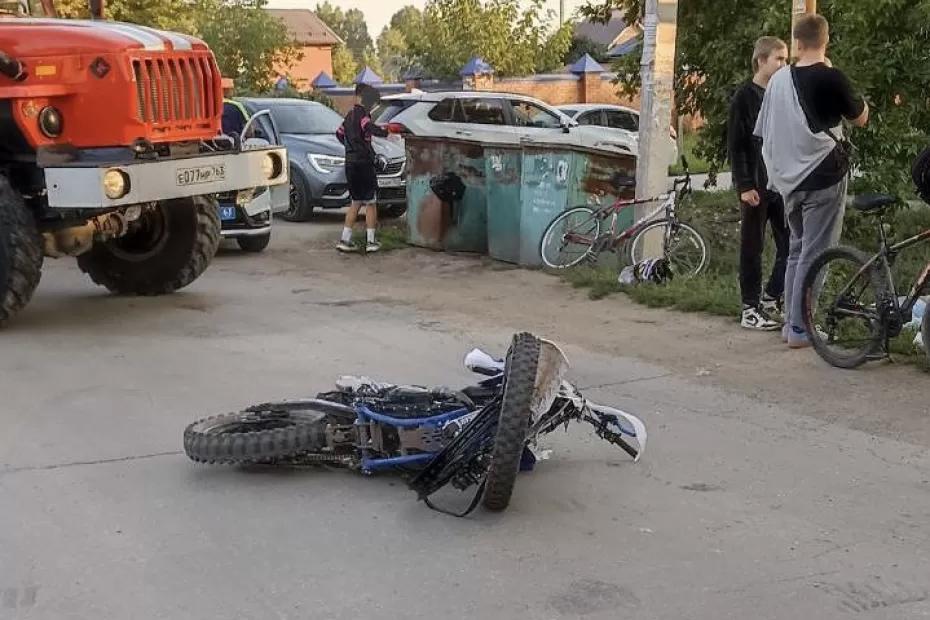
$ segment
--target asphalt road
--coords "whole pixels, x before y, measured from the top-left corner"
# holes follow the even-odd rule
[[[638,465],[579,426],[546,441],[553,454],[532,473],[521,475],[510,511],[456,519],[430,511],[396,478],[326,470],[246,471],[193,465],[181,454],[181,430],[192,419],[268,399],[311,395],[345,373],[364,373],[383,380],[454,384],[470,381],[460,359],[475,344],[500,352],[520,322],[469,322],[392,299],[388,280],[381,291],[361,290],[353,279],[313,278],[308,270],[281,268],[273,248],[261,258],[225,252],[207,274],[181,295],[156,299],[113,298],[92,286],[69,261],[51,262],[35,301],[0,341],[0,619],[262,619],[455,618],[522,619],[902,619],[930,617],[930,456],[925,446],[859,432],[656,363],[594,351],[574,342],[562,342],[573,364],[572,378],[591,398],[641,414],[651,433],[649,451]],[[824,388],[839,408],[857,406]],[[286,234],[297,239],[309,228],[286,227]]]

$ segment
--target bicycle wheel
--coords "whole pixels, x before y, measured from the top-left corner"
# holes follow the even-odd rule
[[[635,264],[649,257],[645,251],[646,234],[661,234],[664,252],[664,257],[668,260],[670,268],[675,277],[691,278],[699,274],[707,266],[707,246],[701,234],[688,224],[663,219],[652,222],[638,231],[628,245],[628,259],[630,264]]]
[[[870,259],[863,253],[851,248],[838,247],[829,249],[816,258],[806,275],[804,283],[804,322],[815,351],[826,361],[836,367],[850,369],[860,366],[883,345],[885,330],[880,314],[882,303],[888,300],[888,289],[885,277],[874,265],[864,268]]]
[[[545,266],[555,269],[564,269],[578,264],[587,258],[591,252],[592,247],[600,234],[600,220],[592,209],[585,207],[576,207],[561,214],[552,221],[545,230],[540,245],[540,256]]]

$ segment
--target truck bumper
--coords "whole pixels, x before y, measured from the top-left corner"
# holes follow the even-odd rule
[[[275,186],[289,182],[286,148],[267,148],[152,161],[140,160],[116,163],[82,162],[44,168],[49,208],[65,209],[105,209],[203,195],[208,195],[266,186]],[[118,198],[110,198],[105,191],[105,181],[108,173],[113,177],[112,171],[118,171],[125,181],[126,193]],[[266,173],[270,168],[271,176]]]

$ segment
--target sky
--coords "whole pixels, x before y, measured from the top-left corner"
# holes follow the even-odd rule
[[[407,5],[412,5],[422,8],[427,0],[329,0],[331,4],[346,9],[358,8],[362,10],[366,17],[369,33],[374,40],[389,21],[391,16],[400,9]],[[272,8],[308,8],[313,9],[316,5],[316,0],[270,0],[268,5]],[[584,0],[566,0],[566,11],[569,16],[576,7],[582,4]],[[557,12],[559,8],[559,0],[547,0],[548,7]]]

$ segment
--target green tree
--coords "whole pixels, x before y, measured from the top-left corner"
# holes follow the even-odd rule
[[[351,9],[344,11],[339,7],[333,5],[327,0],[321,4],[317,4],[315,10],[316,15],[344,40],[346,46],[355,58],[356,63],[363,64],[366,53],[374,52],[374,45],[368,30],[364,14],[360,9]]]
[[[423,13],[414,6],[406,6],[395,13],[392,17],[388,26],[383,29],[377,40],[377,51],[385,80],[397,80],[414,64],[411,54],[409,41],[423,35]]]
[[[872,118],[868,128],[851,133],[859,152],[859,164],[864,176],[855,183],[860,188],[899,191],[907,187],[910,164],[918,151],[930,142],[930,116],[926,106],[930,98],[930,48],[926,45],[930,15],[930,0],[820,0],[818,9],[831,23],[831,43],[829,54],[834,64],[845,72],[872,106]],[[706,120],[697,153],[719,166],[725,158],[725,127],[729,98],[738,84],[750,77],[749,57],[755,39],[763,33],[790,39],[790,10],[786,3],[773,3],[767,0],[689,0],[679,5],[676,93],[676,105],[680,113],[700,113]],[[629,24],[641,18],[643,0],[591,0],[581,10],[587,17],[605,19],[613,8],[623,10]],[[621,89],[628,94],[639,90],[639,57],[633,53],[616,63]]]
[[[334,80],[342,84],[347,84],[351,83],[359,71],[359,66],[351,52],[343,45],[338,45],[334,48],[332,57],[333,69],[333,76]]]
[[[499,75],[518,75],[551,70],[557,68],[571,43],[571,24],[554,29],[549,25],[555,23],[554,12],[544,10],[544,0],[428,0],[423,13],[423,24],[419,33],[407,41],[413,59],[428,73],[437,77],[453,77],[472,56],[478,55],[491,64]]]
[[[105,4],[105,16],[109,19],[148,26],[164,30],[190,33],[194,31],[194,18],[186,0],[162,0],[155,2],[148,0],[111,0]],[[85,19],[90,17],[88,0],[58,0],[55,5],[60,17]]]
[[[194,0],[195,31],[213,50],[223,75],[234,78],[239,88],[260,92],[269,88],[278,71],[285,70],[299,59],[300,53],[293,43],[283,22],[264,10],[266,0]]]
[[[264,10],[266,0],[120,0],[109,0],[106,4],[106,16],[115,20],[194,35],[203,39],[210,47],[224,76],[234,78],[238,89],[251,92],[261,92],[269,87],[277,71],[290,66],[300,55],[292,42],[284,24]],[[84,0],[60,0],[57,7],[61,17],[83,18],[88,16],[88,3]]]

